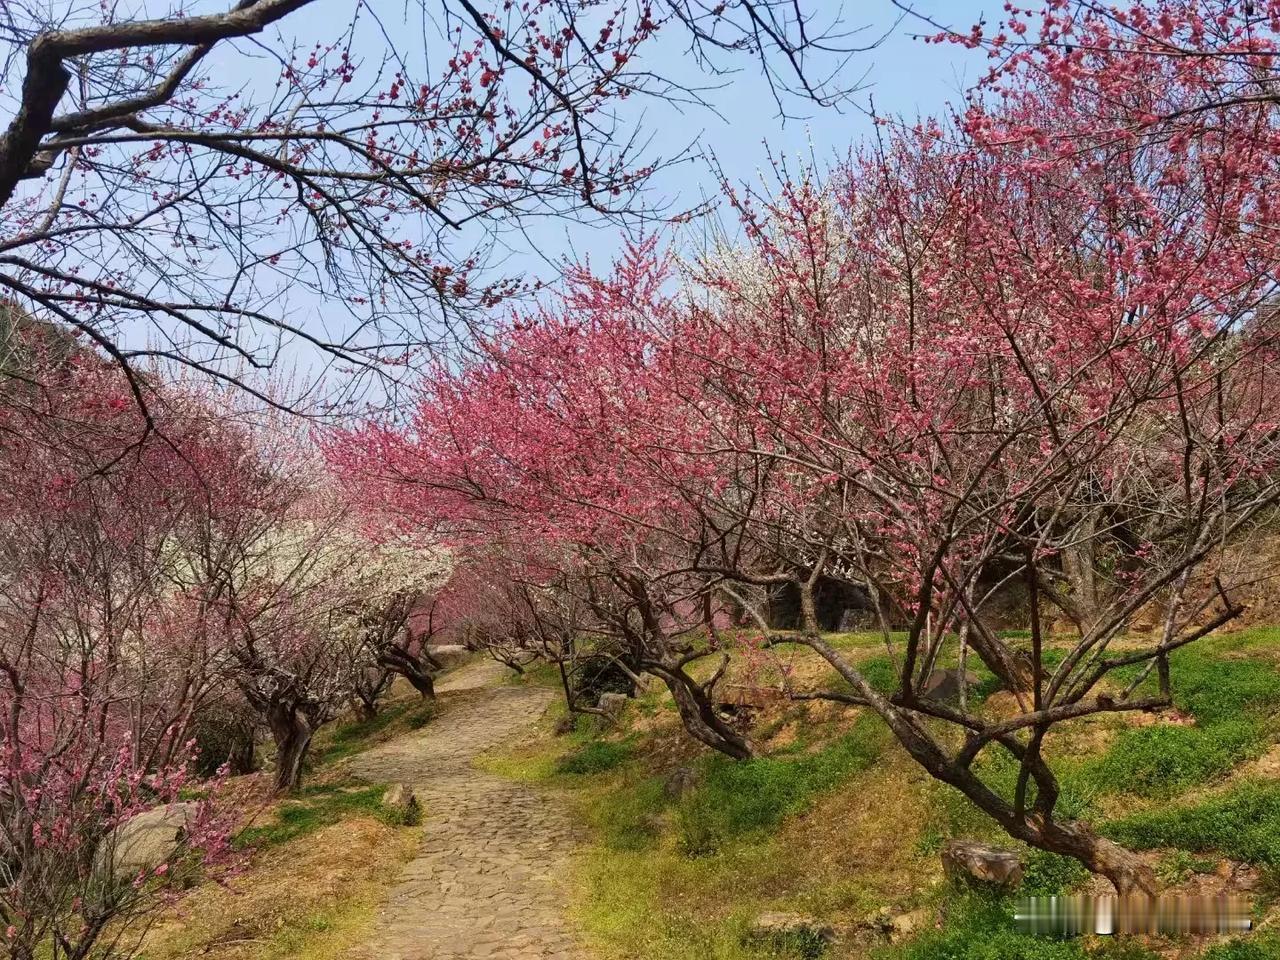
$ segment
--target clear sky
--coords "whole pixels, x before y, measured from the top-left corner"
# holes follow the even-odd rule
[[[930,31],[928,25],[903,15],[889,0],[856,0],[844,3],[847,22],[867,25],[854,43],[886,35],[877,49],[852,57],[845,70],[845,81],[863,86],[854,105],[836,111],[793,100],[786,105],[801,118],[781,118],[766,81],[746,57],[736,61],[741,71],[704,95],[716,111],[650,103],[642,123],[654,137],[652,146],[656,153],[672,154],[697,139],[697,149],[708,155],[660,172],[653,184],[651,200],[667,199],[673,209],[687,208],[717,194],[717,181],[708,156],[712,155],[731,182],[753,182],[770,167],[770,156],[813,157],[820,163],[840,157],[872,132],[866,107],[873,101],[877,113],[914,117],[939,113],[977,79],[985,67],[985,56],[952,44],[926,44],[912,35]],[[508,270],[532,271],[543,277],[553,272],[545,261],[564,256],[589,256],[593,263],[605,262],[622,244],[622,234],[614,226],[594,227],[543,221],[526,238],[509,238]],[[964,30],[983,17],[996,21],[1002,13],[1000,0],[915,0],[914,9],[942,23]],[[709,82],[690,68],[673,36],[650,48],[650,67],[664,76],[684,77],[691,83]]]
[[[646,199],[675,213],[716,197],[720,187],[711,157],[731,183],[755,183],[770,170],[770,157],[812,159],[820,164],[843,156],[873,131],[866,107],[873,101],[878,114],[914,117],[941,113],[985,70],[985,55],[953,44],[926,44],[912,36],[935,30],[916,18],[904,17],[891,0],[803,0],[804,9],[834,12],[842,2],[844,24],[864,28],[851,42],[864,46],[883,36],[877,48],[852,56],[837,84],[862,87],[854,102],[837,111],[794,99],[786,103],[790,117],[783,118],[757,63],[746,54],[721,62],[738,68],[733,75],[709,78],[698,70],[687,53],[687,36],[672,26],[644,48],[649,60],[631,64],[691,87],[716,85],[702,93],[710,108],[633,97],[621,104],[626,135],[637,124],[650,139],[650,155],[671,157],[692,147],[689,161],[658,171]],[[499,227],[493,274],[553,282],[564,260],[588,258],[597,268],[605,266],[623,246],[625,235],[612,223],[584,223],[549,218],[529,220],[523,231],[501,230],[501,224],[474,225],[458,236],[463,251],[486,239],[475,232]],[[272,311],[313,334],[331,340],[343,338],[355,321],[349,304],[302,285],[284,284],[270,291]],[[330,43],[350,18],[351,0],[321,0],[280,24],[281,40],[298,42],[304,52],[317,42]],[[918,13],[965,32],[986,13],[991,20],[999,20],[1003,0],[911,0]],[[243,84],[252,100],[279,76],[278,62],[269,57],[246,60],[219,61],[216,53],[209,63],[215,77],[227,85]],[[330,377],[329,359],[297,340],[286,345],[276,370],[326,390]],[[425,58],[439,71],[442,49],[412,49],[419,31],[431,34],[431,24],[406,22],[406,11],[418,8],[387,0],[366,0],[367,8],[386,14],[386,29],[403,29],[404,53]],[[359,35],[352,54],[375,65],[384,57],[386,39],[378,27]],[[125,342],[141,344],[156,340],[155,318],[139,318],[125,333]],[[238,49],[254,52],[255,39],[242,41]],[[430,1],[421,10],[439,11]]]

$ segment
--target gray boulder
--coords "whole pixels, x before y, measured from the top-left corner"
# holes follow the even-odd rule
[[[682,766],[671,772],[664,781],[664,792],[669,798],[677,800],[682,799],[698,787],[703,782],[703,776],[700,770],[694,767]]]
[[[627,705],[629,698],[624,694],[612,692],[606,692],[600,695],[597,705],[608,717],[615,720],[621,716]]]
[[[412,787],[403,783],[396,783],[389,786],[383,796],[382,801],[383,807],[394,814],[400,822],[409,825],[415,825],[421,821],[421,807]]]
[[[939,701],[958,701],[960,691],[960,674],[958,669],[950,668],[932,671],[926,679],[922,692],[923,696]],[[979,683],[979,677],[972,671],[965,671],[964,682],[970,690]]]
[[[96,853],[95,865],[99,871],[108,872],[113,879],[129,879],[142,872],[149,872],[170,860],[182,847],[187,835],[188,827],[198,815],[199,804],[183,802],[157,807],[138,814],[116,828],[103,842]]]
[[[941,858],[944,871],[952,881],[974,885],[1010,889],[1016,887],[1023,879],[1024,867],[1019,855],[1010,850],[972,841],[950,840],[943,848]]]

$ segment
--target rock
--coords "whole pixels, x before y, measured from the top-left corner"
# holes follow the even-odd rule
[[[1019,856],[1013,851],[976,842],[959,840],[949,840],[941,852],[942,865],[947,876],[954,881],[1010,889],[1017,886],[1022,880],[1024,868]]]
[[[664,783],[664,793],[670,798],[678,800],[686,796],[703,783],[703,773],[698,769],[693,767],[685,766],[676,769],[667,777]]]
[[[606,692],[601,694],[597,703],[598,708],[604,711],[606,715],[615,720],[622,714],[626,707],[629,699],[624,693]]]
[[[922,692],[924,696],[940,701],[953,701],[958,700],[960,690],[959,669],[948,668],[932,671],[926,680]],[[968,688],[978,685],[979,679],[973,671],[965,671],[965,682]]]
[[[409,825],[414,825],[421,821],[421,808],[418,800],[411,786],[403,783],[396,783],[389,786],[383,795],[382,803],[385,808],[395,814],[402,824]]]
[[[157,807],[138,814],[121,825],[104,841],[96,853],[95,864],[99,871],[109,870],[111,876],[116,879],[132,878],[141,872],[151,871],[165,863],[179,851],[187,833],[188,826],[197,816],[199,804],[183,802]]]
[[[896,943],[915,935],[927,927],[932,926],[933,916],[933,910],[927,907],[923,907],[890,918],[887,922],[890,941]]]
[[[468,648],[460,644],[439,644],[426,647],[428,655],[440,665],[440,669],[448,669],[461,663],[470,658],[471,652]]]
[[[814,918],[798,914],[781,912],[766,912],[756,917],[749,927],[749,938],[756,940],[803,939],[831,944],[835,937],[835,932],[832,926]]]

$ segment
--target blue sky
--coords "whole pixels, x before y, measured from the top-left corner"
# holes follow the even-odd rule
[[[795,100],[786,103],[792,118],[783,119],[757,64],[746,54],[722,64],[739,68],[729,77],[707,78],[688,57],[685,35],[670,27],[646,48],[649,60],[631,64],[691,86],[721,84],[703,93],[714,109],[692,106],[682,109],[666,101],[632,98],[625,102],[624,128],[638,122],[651,140],[651,153],[669,156],[693,145],[705,155],[658,172],[646,200],[677,212],[718,196],[719,184],[709,155],[732,183],[759,183],[760,174],[769,170],[769,157],[814,159],[820,164],[839,158],[873,132],[865,107],[873,98],[877,113],[909,118],[940,113],[982,74],[986,56],[952,44],[927,45],[911,35],[933,30],[916,19],[904,18],[890,0],[803,0],[805,9],[833,10],[843,1],[845,24],[866,27],[853,41],[860,44],[885,34],[878,48],[855,56],[847,63],[842,83],[863,85],[855,102],[838,111]],[[500,248],[489,274],[553,283],[564,260],[587,258],[601,269],[622,249],[626,237],[616,225],[547,218],[529,220],[524,231],[502,230],[502,224],[476,225],[457,236],[464,249],[486,239],[475,231],[498,228]],[[283,283],[264,277],[271,311],[318,336],[341,339],[357,321],[349,304],[303,285]],[[280,24],[283,41],[297,40],[305,51],[316,41],[331,42],[350,14],[350,0],[324,0]],[[1002,0],[912,0],[919,13],[964,31],[984,16],[1000,19]],[[216,53],[209,64],[215,77],[228,84],[242,83],[251,93],[274,80],[279,68],[271,58],[221,60]],[[298,340],[285,344],[275,372],[320,385],[331,381],[328,361]],[[366,0],[368,8],[387,13],[388,29],[402,28],[408,56],[425,56],[439,70],[441,50],[433,50],[428,38],[414,51],[412,37],[431,32],[430,25],[403,22],[404,6],[387,0]],[[386,39],[378,30],[360,34],[353,54],[376,65],[383,57]],[[126,344],[152,342],[158,336],[154,318],[138,318],[124,333]],[[256,53],[253,39],[238,45],[241,52]],[[681,236],[698,238],[697,223]],[[264,341],[271,348],[270,330]]]
[[[872,132],[866,108],[873,99],[877,113],[913,117],[939,113],[979,77],[985,66],[985,56],[952,44],[925,44],[911,35],[929,31],[926,24],[901,16],[890,0],[862,0],[861,4],[845,3],[847,22],[867,26],[856,42],[888,34],[878,49],[853,57],[844,74],[849,83],[860,81],[864,87],[853,105],[837,111],[791,100],[787,106],[802,118],[781,119],[766,82],[746,57],[737,61],[740,70],[719,89],[705,93],[717,112],[650,103],[642,123],[654,136],[655,151],[672,153],[697,138],[700,149],[712,154],[731,182],[759,182],[760,172],[769,170],[769,156],[816,157],[819,163],[840,157]],[[511,254],[505,266],[509,270],[546,276],[553,273],[546,261],[565,256],[589,256],[593,263],[606,263],[624,240],[618,228],[541,222],[530,233],[529,240],[509,238]],[[668,200],[674,209],[687,208],[717,194],[716,178],[708,160],[697,159],[661,172],[653,182],[651,200]],[[915,9],[939,22],[964,29],[981,19],[998,20],[1002,12],[999,0],[915,0]],[[698,80],[673,37],[651,48],[649,66],[660,74]]]

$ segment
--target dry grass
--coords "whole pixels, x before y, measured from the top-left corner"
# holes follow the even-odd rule
[[[366,934],[386,883],[397,875],[399,866],[411,857],[418,844],[419,830],[391,827],[371,817],[362,817],[337,823],[303,838],[256,853],[247,866],[221,882],[209,881],[189,892],[162,917],[146,938],[141,956],[147,960],[176,960],[198,956],[222,960],[317,960],[339,956]]]

